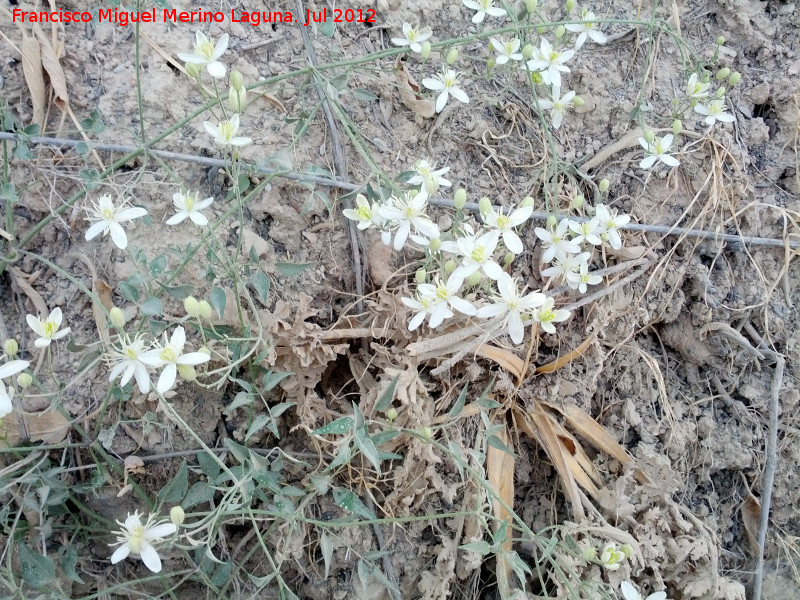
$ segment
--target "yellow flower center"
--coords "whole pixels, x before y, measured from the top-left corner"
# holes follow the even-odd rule
[[[54,322],[48,320],[44,324],[44,332],[46,338],[51,338],[57,332],[57,327]]]
[[[499,215],[496,220],[498,228],[500,229],[504,229],[507,227],[508,223],[508,216],[506,215]]]
[[[225,121],[220,124],[220,133],[222,138],[227,141],[231,140],[235,132],[233,127],[230,121]]]
[[[101,213],[104,220],[114,220],[115,214],[115,210],[111,207],[107,207],[102,209]]]
[[[137,360],[137,356],[136,353],[133,348],[129,347],[125,349],[124,353],[127,358],[133,360]]]
[[[195,198],[192,197],[191,194],[187,194],[184,199],[186,210],[191,213],[194,209],[195,203]]]
[[[161,350],[160,355],[161,359],[169,363],[175,362],[177,358],[177,354],[173,348],[168,346]]]
[[[210,61],[213,60],[214,51],[214,47],[210,41],[206,40],[206,41],[197,46],[197,55],[201,56]]]
[[[539,314],[540,320],[543,322],[549,322],[553,320],[554,320],[555,316],[553,310],[542,310]]]
[[[482,246],[476,246],[471,253],[471,257],[474,261],[479,262],[483,262],[485,259],[485,248]]]
[[[439,285],[436,290],[436,295],[439,299],[443,299],[443,300],[447,299],[448,295],[447,288],[443,285]]]
[[[408,32],[407,36],[407,40],[412,43],[416,41],[418,37],[418,33],[416,29],[412,29]]]
[[[143,544],[145,529],[143,525],[134,527],[129,536],[127,543],[132,553],[140,554],[143,546]]]
[[[549,56],[549,60],[551,63],[556,61],[559,58],[560,54],[558,51],[552,50],[554,51],[551,51]]]
[[[357,209],[357,214],[360,220],[371,220],[371,213],[369,207],[365,206],[362,206]]]

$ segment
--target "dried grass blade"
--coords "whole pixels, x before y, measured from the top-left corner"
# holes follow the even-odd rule
[[[493,514],[498,520],[498,528],[503,526],[502,523],[506,523],[506,539],[502,544],[503,552],[497,553],[497,577],[502,597],[510,596],[510,588],[509,584],[511,572],[510,564],[505,559],[504,555],[512,550],[512,531],[510,526],[511,514],[506,507],[513,508],[514,492],[514,475],[515,457],[489,444],[487,455],[487,470],[489,482],[493,490],[506,506],[497,500],[493,500]],[[506,427],[493,434],[507,447],[509,447],[509,436]]]
[[[29,89],[33,110],[33,122],[39,125],[41,130],[44,125],[45,90],[44,73],[42,67],[40,45],[37,39],[28,35],[24,35],[21,46],[21,51],[23,71],[24,78]]]
[[[55,51],[51,43],[38,25],[34,29],[40,44],[42,65],[47,73],[54,93],[54,100],[57,106],[63,111],[67,109],[69,102],[69,96],[67,88],[65,75]]]
[[[535,371],[537,373],[551,373],[561,368],[570,362],[580,357],[586,350],[596,337],[596,334],[593,333],[577,348],[565,355],[561,356],[554,361],[541,366],[537,367]]]
[[[599,424],[590,416],[575,405],[566,405],[559,407],[546,403],[542,403],[549,408],[561,413],[578,434],[587,440],[597,449],[607,453],[624,465],[630,462],[631,458],[618,442],[607,431],[604,427]]]
[[[525,368],[525,362],[520,358],[508,351],[490,344],[483,344],[476,350],[476,354],[484,358],[491,360],[516,377],[521,378]]]

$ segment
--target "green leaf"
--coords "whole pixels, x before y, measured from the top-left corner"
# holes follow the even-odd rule
[[[290,516],[295,512],[295,507],[291,499],[286,496],[281,494],[278,494],[273,497],[273,504],[277,512],[285,515]]]
[[[270,414],[273,418],[277,418],[281,416],[285,411],[297,404],[294,402],[283,402],[285,403],[280,403],[274,406],[269,409]]]
[[[244,194],[249,188],[251,184],[250,177],[246,174],[240,174],[237,179],[237,186],[239,195]]]
[[[146,316],[161,316],[163,308],[161,300],[157,298],[153,297],[148,297],[142,305],[141,310],[142,314]]]
[[[328,537],[327,531],[323,529],[319,539],[320,549],[324,560],[325,570],[324,579],[328,579],[330,566],[332,561],[334,548],[329,536]]]
[[[350,446],[346,444],[341,444],[336,456],[332,462],[331,462],[326,471],[332,471],[340,466],[348,463],[352,457],[352,452]]]
[[[166,268],[167,264],[167,260],[165,254],[160,254],[154,258],[150,263],[149,267],[150,271],[152,277],[155,278],[162,274]]]
[[[378,447],[389,441],[395,437],[400,434],[400,431],[392,429],[388,429],[390,430],[381,431],[370,436],[375,445]]]
[[[215,286],[210,290],[209,297],[209,303],[216,311],[221,319],[225,311],[226,303],[226,296],[224,290],[219,287]]]
[[[288,276],[293,276],[298,274],[305,270],[314,266],[314,263],[297,263],[279,262],[274,265],[276,269],[281,275]]]
[[[225,444],[239,463],[242,464],[246,462],[250,457],[250,449],[242,445],[235,442],[229,438],[225,438]]]
[[[363,88],[353,88],[351,90],[352,94],[356,99],[361,101],[370,102],[378,100],[378,96],[367,90]]]
[[[186,284],[173,286],[168,286],[164,285],[159,282],[156,282],[162,290],[168,294],[171,297],[183,300],[184,299],[193,293],[194,289],[190,284]]]
[[[30,586],[39,588],[45,586],[54,579],[56,574],[55,565],[52,559],[42,555],[28,547],[24,542],[19,542],[18,547],[19,559],[22,578]]]
[[[157,495],[162,502],[171,503],[178,503],[183,499],[187,492],[188,486],[188,473],[186,461],[184,460],[175,476],[166,483],[159,491]]]
[[[354,421],[352,417],[342,417],[312,432],[312,435],[338,434],[343,435],[352,432]]]
[[[329,18],[323,23],[319,23],[319,31],[326,37],[331,38],[335,33],[336,29],[336,25],[332,18],[332,14],[327,15]]]
[[[353,492],[345,488],[334,487],[333,490],[334,501],[339,507],[356,514],[368,520],[373,520],[375,517],[357,495]]]
[[[81,141],[82,142],[78,142],[75,146],[75,149],[76,153],[86,156],[89,152],[89,147],[85,142]]]
[[[76,568],[78,560],[78,552],[76,546],[67,546],[62,547],[63,551],[60,561],[60,565],[65,575],[71,580],[83,584],[84,582],[77,573]]]
[[[456,401],[451,409],[448,414],[448,418],[455,418],[459,416],[463,409],[465,405],[465,401],[467,393],[468,388],[468,384],[465,384]]]
[[[212,584],[218,588],[224,586],[230,578],[232,570],[232,563],[227,562],[217,566],[210,579]]]
[[[36,123],[32,123],[25,127],[23,130],[24,133],[30,136],[34,136],[38,134],[40,130],[40,126]]]
[[[493,447],[506,453],[513,457],[516,457],[515,453],[507,446],[495,435],[491,435],[488,439],[488,444]]]
[[[359,429],[354,436],[355,444],[364,456],[372,465],[378,473],[379,476],[381,474],[380,463],[380,459],[378,455],[378,451],[374,443],[366,433],[364,429]]]
[[[139,299],[139,293],[136,287],[126,282],[119,282],[120,292],[123,297],[128,301],[132,303],[137,303]]]
[[[477,541],[462,545],[460,548],[461,549],[476,553],[482,556],[486,556],[488,554],[492,551],[491,546],[487,542],[483,540]]]
[[[270,391],[276,387],[282,380],[294,374],[295,373],[289,372],[276,372],[268,371],[263,377],[262,383],[264,387],[264,391]]]
[[[394,398],[395,391],[399,378],[399,373],[393,379],[389,385],[379,398],[375,407],[377,412],[384,412],[391,404]]]
[[[245,406],[249,406],[254,401],[255,397],[254,395],[248,392],[244,391],[239,391],[236,395],[230,405],[224,408],[224,413],[229,414],[241,407]]]
[[[187,510],[197,505],[211,501],[215,495],[216,491],[208,482],[198,481],[187,492],[181,505],[186,510]]]
[[[258,297],[262,304],[266,304],[269,295],[270,287],[270,281],[267,275],[260,270],[258,270],[251,276],[251,283]]]
[[[246,432],[245,441],[249,441],[250,437],[261,431],[269,422],[271,419],[271,415],[261,414],[255,418]]]

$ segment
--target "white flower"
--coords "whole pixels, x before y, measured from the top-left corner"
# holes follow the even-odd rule
[[[556,85],[552,85],[552,101],[544,99],[538,99],[537,102],[540,109],[551,111],[551,121],[554,129],[559,129],[562,123],[564,110],[573,106],[572,101],[575,95],[575,91],[568,91],[562,98],[560,95],[560,87]]]
[[[521,254],[524,249],[521,239],[513,229],[528,220],[533,212],[533,206],[517,207],[507,215],[502,212],[501,208],[499,212],[492,207],[491,211],[484,218],[486,224],[490,229],[494,229],[502,235],[503,242],[508,251],[514,254]]]
[[[534,57],[527,61],[527,69],[533,72],[542,72],[542,79],[546,84],[561,87],[561,72],[568,72],[571,70],[563,64],[574,56],[574,50],[559,51],[552,48],[551,44],[547,40],[543,38],[540,45],[540,49],[535,51]]]
[[[467,95],[459,86],[459,75],[453,69],[447,69],[441,73],[433,76],[435,77],[423,79],[422,84],[427,88],[432,90],[441,92],[437,98],[435,107],[437,113],[443,110],[451,94],[458,100],[463,103],[469,103],[469,99]]]
[[[94,201],[87,220],[94,222],[86,231],[85,238],[88,242],[100,234],[106,235],[110,233],[111,239],[118,248],[123,249],[127,248],[127,235],[120,224],[143,216],[147,214],[146,209],[138,207],[127,207],[126,201],[117,207],[108,195],[102,195],[95,204]]]
[[[579,50],[585,42],[587,37],[599,44],[605,44],[607,37],[598,29],[600,24],[585,21],[592,21],[596,19],[595,14],[591,11],[584,9],[581,12],[582,23],[564,25],[566,30],[580,34],[575,43],[575,49]]]
[[[490,38],[490,46],[498,53],[494,61],[498,65],[506,64],[509,60],[520,61],[524,58],[519,51],[521,43],[518,38],[511,39],[513,40],[501,42],[494,38]]]
[[[226,70],[225,66],[218,60],[226,50],[228,45],[228,34],[223,34],[215,46],[202,32],[196,31],[195,50],[194,54],[178,53],[177,55],[179,59],[189,63],[205,66],[210,75],[216,78],[221,78],[225,76]]]
[[[619,569],[621,564],[627,557],[625,553],[621,550],[617,550],[616,543],[610,542],[605,544],[601,552],[600,561],[607,569],[613,571]]]
[[[111,556],[111,563],[116,564],[131,555],[140,557],[147,568],[154,573],[160,572],[162,567],[160,557],[153,545],[162,542],[164,537],[174,534],[178,530],[174,524],[165,522],[157,523],[154,514],[149,517],[146,523],[142,524],[140,515],[136,512],[127,517],[124,523],[117,520],[122,529],[117,533],[117,542],[111,545],[122,544]]]
[[[567,282],[570,288],[574,289],[578,289],[580,293],[586,293],[587,285],[595,285],[602,282],[602,277],[597,275],[591,274],[588,270],[588,253],[583,253],[587,255],[587,259],[580,263],[579,268],[579,272],[570,272],[566,273]]]
[[[554,230],[549,230],[539,227],[535,228],[535,235],[545,243],[545,250],[542,256],[542,263],[548,263],[556,257],[563,258],[569,253],[576,254],[580,253],[581,249],[579,245],[566,237],[569,225],[568,219],[562,219],[557,225]]]
[[[409,23],[404,23],[402,28],[404,37],[402,38],[392,38],[392,42],[396,45],[401,46],[409,46],[413,53],[420,53],[422,49],[421,42],[424,42],[432,36],[432,32],[429,28],[425,28],[418,30],[410,25]]]
[[[707,104],[698,104],[693,108],[698,114],[706,116],[704,122],[708,125],[713,125],[717,122],[722,122],[727,123],[735,121],[735,117],[725,111],[724,97],[718,99],[712,100]]]
[[[569,228],[575,234],[572,241],[579,245],[585,242],[595,246],[602,244],[601,234],[605,231],[601,226],[598,217],[582,221],[568,220]]]
[[[462,0],[463,5],[470,9],[477,11],[475,15],[472,18],[472,23],[482,23],[488,13],[489,16],[501,17],[507,14],[504,8],[494,7],[494,0]]]
[[[630,216],[626,214],[618,215],[615,210],[613,214],[606,205],[601,204],[597,204],[595,216],[598,220],[601,231],[601,239],[608,242],[613,249],[618,250],[622,247],[622,241],[618,229],[630,222]]]
[[[425,283],[418,286],[419,295],[433,300],[430,310],[431,316],[429,322],[430,328],[435,328],[442,323],[444,319],[453,315],[450,307],[466,315],[476,315],[476,308],[469,302],[457,295],[463,283],[463,279],[456,277],[454,272],[445,284],[437,277],[435,285]]]
[[[5,385],[3,383],[0,379],[0,419],[4,418],[6,415],[10,414],[13,410],[12,397],[14,389],[12,388],[10,394],[6,389]]]
[[[69,334],[71,329],[68,326],[65,330],[58,331],[62,321],[62,312],[60,308],[56,306],[44,321],[30,314],[26,315],[26,321],[33,331],[40,336],[35,340],[34,345],[38,348],[44,348],[49,346],[52,340],[57,340]]]
[[[494,303],[478,309],[477,316],[484,318],[503,316],[503,326],[508,326],[508,332],[514,344],[520,344],[524,335],[524,327],[522,315],[538,309],[545,304],[547,298],[544,294],[537,292],[531,292],[524,296],[520,295],[517,284],[517,279],[513,278],[507,273],[503,272],[497,281],[499,294]]]
[[[427,206],[428,194],[424,191],[420,191],[413,196],[414,192],[407,192],[404,199],[391,197],[389,205],[383,206],[378,209],[379,215],[383,218],[391,222],[393,226],[399,226],[395,234],[394,245],[395,250],[402,250],[413,225],[415,231],[430,238],[438,238],[440,233],[438,226],[429,219],[425,212]]]
[[[693,73],[690,77],[687,84],[687,97],[694,100],[706,98],[709,95],[708,90],[710,83],[704,83],[700,81],[697,73]]]
[[[640,168],[645,169],[651,168],[655,163],[658,160],[671,167],[679,166],[679,161],[669,154],[673,141],[673,134],[668,134],[661,138],[655,136],[652,143],[647,142],[644,138],[639,138],[640,145],[650,154],[642,160],[640,164]]]
[[[448,180],[441,177],[450,170],[450,167],[446,167],[436,170],[435,165],[424,159],[418,161],[413,168],[417,173],[407,181],[408,184],[414,186],[418,185],[423,186],[426,192],[430,195],[435,194],[439,187],[451,187],[452,183]]]
[[[238,114],[233,114],[229,120],[225,121],[220,121],[218,125],[214,126],[211,122],[205,121],[203,124],[206,130],[215,140],[217,144],[225,147],[230,146],[243,146],[252,142],[252,138],[248,137],[236,137],[240,124],[240,119]]]
[[[20,360],[11,360],[6,363],[0,367],[0,381],[4,378],[9,377],[18,373],[29,367],[30,363],[28,361]]]
[[[409,323],[408,327],[409,331],[413,331],[421,325],[427,315],[432,314],[432,311],[438,306],[444,306],[444,312],[443,318],[450,318],[455,315],[447,308],[447,304],[440,302],[434,297],[427,296],[422,294],[418,291],[414,298],[401,297],[401,302],[417,312]]]
[[[369,202],[365,196],[358,194],[356,198],[357,209],[344,209],[342,212],[346,218],[357,221],[357,229],[364,230],[375,224],[376,213],[378,208],[376,204],[370,206]]]
[[[642,596],[629,581],[623,581],[620,586],[624,600],[642,600]],[[656,592],[648,596],[646,600],[666,600],[666,593],[662,591]]]
[[[492,256],[499,241],[500,233],[495,229],[478,236],[468,236],[460,238],[456,241],[459,252],[462,256],[462,264],[450,276],[465,279],[474,273],[482,269],[487,276],[494,280],[499,279],[503,272],[499,264],[492,260]]]
[[[533,319],[541,324],[542,328],[549,333],[555,333],[555,328],[552,323],[565,321],[571,315],[570,311],[562,309],[554,309],[554,298],[547,298],[543,305],[538,310],[533,313]]]
[[[542,276],[547,277],[555,277],[566,280],[568,279],[570,274],[576,274],[584,263],[585,265],[590,257],[590,252],[584,252],[579,254],[573,254],[569,253],[561,257],[556,257],[554,266],[548,268],[541,271]]]
[[[208,220],[200,211],[210,206],[213,201],[213,196],[201,201],[197,200],[199,192],[195,192],[194,197],[190,191],[185,194],[178,192],[173,195],[173,205],[179,211],[165,222],[169,225],[179,224],[188,217],[192,222],[201,227],[208,225]]]
[[[109,377],[109,382],[121,376],[120,386],[125,386],[134,377],[142,394],[148,393],[150,389],[150,379],[147,366],[140,360],[146,349],[146,343],[141,337],[136,336],[133,341],[125,340],[119,350],[115,348],[107,360],[113,364]]]
[[[184,354],[183,350],[186,340],[185,329],[181,326],[177,326],[168,343],[165,335],[165,345],[139,355],[139,360],[146,365],[155,368],[164,367],[156,386],[157,391],[162,394],[169,390],[175,382],[178,366],[192,366],[204,363],[210,359],[210,355],[200,352],[195,352]]]

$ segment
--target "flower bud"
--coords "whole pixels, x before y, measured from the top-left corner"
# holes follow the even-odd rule
[[[557,39],[560,39],[564,37],[566,30],[564,26],[563,25],[559,25],[555,30],[554,34]]]
[[[197,376],[196,371],[193,365],[178,364],[177,366],[178,372],[181,378],[186,381],[194,381]]]
[[[576,4],[575,0],[566,0],[565,7],[567,14],[571,13],[574,9]]]
[[[730,86],[732,87],[738,84],[741,80],[741,73],[737,71],[735,71],[731,73],[731,74],[728,81]]]
[[[578,194],[572,198],[570,202],[569,208],[575,210],[581,209],[584,205],[585,201],[585,197],[582,194]]]
[[[243,111],[246,101],[246,89],[242,87],[240,90],[236,90],[232,87],[229,89],[228,104],[232,111],[239,114]]]
[[[673,122],[672,127],[673,134],[676,135],[680,134],[682,130],[682,124],[681,120],[677,119],[676,118]]]
[[[575,96],[572,101],[574,105],[574,106],[578,107],[582,106],[586,103],[585,102],[583,98],[579,96]]]
[[[394,407],[390,407],[386,412],[386,417],[391,421],[392,421],[397,418],[398,414],[398,412]]]
[[[230,83],[232,88],[237,91],[244,89],[243,82],[243,76],[241,72],[237,70],[232,70],[230,76]]]
[[[202,71],[202,66],[194,63],[185,63],[185,69],[188,75],[194,79],[199,79]]]
[[[467,197],[466,191],[462,188],[459,188],[454,195],[454,207],[460,211],[464,209],[466,203]]]
[[[598,186],[599,192],[603,193],[607,192],[610,186],[610,181],[606,178],[604,178],[599,181]]]
[[[17,355],[18,349],[18,342],[14,338],[10,338],[5,341],[4,346],[4,350],[8,357],[12,357]]]
[[[525,4],[527,13],[529,14],[533,14],[536,10],[538,6],[538,0],[526,0]]]
[[[109,312],[110,320],[113,325],[117,330],[121,330],[124,326],[126,321],[124,313],[119,307],[113,306]]]
[[[494,57],[492,55],[487,61],[487,70],[489,70],[493,69],[496,65],[496,61]]]
[[[457,48],[451,48],[448,52],[446,56],[446,61],[448,65],[453,65],[457,61],[459,52]]]
[[[492,209],[491,200],[487,197],[482,197],[479,201],[479,209],[480,213],[484,218],[491,213]]]
[[[201,300],[198,303],[198,307],[199,315],[202,319],[210,320],[212,314],[212,310],[210,305],[206,300]]]
[[[655,136],[652,130],[648,129],[644,131],[644,138],[648,144],[652,144],[654,142]]]
[[[211,351],[207,346],[203,346],[198,349],[198,352],[205,354],[210,357],[211,355]]]
[[[200,311],[199,302],[193,296],[189,296],[184,299],[184,307],[186,312],[188,316],[195,319],[200,317]]]
[[[480,271],[476,271],[470,275],[467,279],[467,284],[470,286],[476,286],[481,282],[483,277]]]
[[[558,222],[558,220],[555,215],[550,215],[547,217],[546,224],[547,228],[551,230],[555,228]]]
[[[427,440],[431,440],[433,437],[433,432],[431,428],[429,427],[424,427],[420,432],[423,438]]]
[[[724,36],[720,35],[716,40],[716,44],[719,46],[725,45],[724,44],[726,40]]]
[[[427,278],[427,273],[425,269],[421,268],[416,271],[415,276],[415,281],[417,284],[421,284],[426,282]]]
[[[628,544],[624,544],[620,546],[620,551],[624,554],[626,558],[630,559],[632,557],[633,553],[633,547]]]
[[[170,521],[177,527],[181,526],[185,519],[185,513],[181,506],[174,506],[170,511]]]
[[[534,206],[534,198],[530,196],[526,196],[522,201],[520,204],[520,207],[525,208]]]
[[[432,238],[429,243],[429,249],[433,252],[438,252],[441,247],[441,240],[438,238]]]
[[[511,252],[507,252],[504,257],[504,265],[505,267],[509,267],[512,263],[514,260],[516,256],[515,254]]]
[[[527,62],[528,59],[529,61],[532,56],[534,51],[534,47],[530,44],[527,44],[522,48],[521,53],[523,57]]]
[[[724,86],[722,86],[717,89],[716,94],[716,98],[723,98],[727,90]]]
[[[725,68],[720,69],[717,73],[715,77],[717,80],[721,80],[726,78],[729,76],[731,72],[729,68],[725,67]]]
[[[597,549],[592,546],[587,546],[583,551],[582,556],[587,562],[591,562],[595,560],[597,556]]]
[[[430,42],[427,41],[423,42],[420,54],[423,61],[426,61],[429,57],[431,53],[432,48]]]
[[[445,262],[444,267],[444,272],[448,275],[452,273],[457,267],[455,260],[451,259],[450,259]]]
[[[17,383],[20,388],[24,390],[32,384],[33,379],[31,375],[27,373],[20,373],[17,377]],[[13,389],[11,389],[10,392],[13,393]]]

